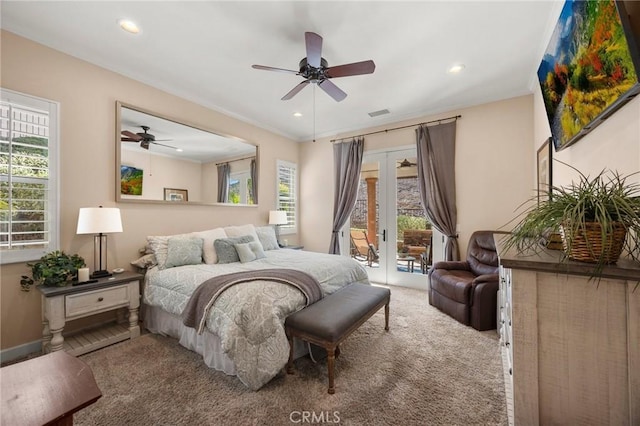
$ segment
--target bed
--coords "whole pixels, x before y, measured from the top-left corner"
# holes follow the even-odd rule
[[[275,282],[258,280],[239,284],[228,288],[219,296],[206,317],[206,326],[203,333],[198,334],[195,329],[183,325],[181,315],[191,295],[199,285],[214,276],[244,271],[277,268],[288,268],[306,272],[319,282],[323,295],[331,294],[342,287],[351,283],[369,284],[366,271],[359,263],[348,257],[287,249],[278,249],[260,235],[259,239],[268,250],[263,251],[264,257],[245,262],[215,263],[199,263],[163,268],[154,265],[147,270],[143,294],[145,327],[150,331],[179,339],[180,345],[201,355],[206,365],[231,375],[235,375],[250,389],[257,390],[278,374],[286,364],[289,356],[289,347],[283,324],[286,316],[303,308],[306,302],[305,296],[295,287]],[[301,344],[295,351],[299,355],[305,352]],[[205,238],[202,243],[207,247],[213,242]]]

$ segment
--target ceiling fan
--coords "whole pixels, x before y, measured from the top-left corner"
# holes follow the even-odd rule
[[[178,150],[178,148],[168,145],[157,142],[160,141],[168,141],[171,139],[164,139],[156,140],[154,135],[149,133],[148,134],[149,126],[141,125],[143,132],[134,133],[124,129],[121,133],[124,137],[121,137],[121,141],[126,142],[139,142],[141,148],[145,149],[149,149],[150,144],[154,144]]]
[[[409,161],[409,160],[405,158],[404,160],[400,162],[397,168],[405,168],[415,166],[417,165],[417,163],[413,163]]]
[[[335,100],[339,102],[346,98],[347,94],[339,88],[332,82],[328,79],[334,78],[374,73],[375,67],[375,63],[371,60],[329,67],[328,62],[321,56],[323,38],[319,35],[312,32],[305,32],[306,52],[308,55],[299,62],[299,71],[291,70],[260,65],[252,65],[252,68],[257,69],[290,73],[298,75],[305,79],[284,96],[281,100],[288,100],[292,98],[310,83],[316,84],[324,91]]]

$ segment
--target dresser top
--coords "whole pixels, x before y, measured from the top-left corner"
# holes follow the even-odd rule
[[[513,247],[506,251],[500,235],[494,236],[500,263],[503,267],[514,269],[520,269],[561,274],[589,276],[594,275],[595,265],[590,263],[567,260],[562,262],[563,252],[560,250],[553,250],[541,248],[538,253],[519,253]],[[626,280],[633,280],[640,281],[640,263],[627,259],[620,258],[616,264],[604,266],[601,274],[598,274],[603,278],[608,278]]]
[[[137,280],[142,280],[143,275],[128,271],[126,271],[121,273],[108,277],[98,279],[97,282],[82,284],[74,286],[70,283],[63,287],[52,287],[38,286],[39,291],[46,297],[53,297],[65,294],[69,294],[78,293],[111,286]]]

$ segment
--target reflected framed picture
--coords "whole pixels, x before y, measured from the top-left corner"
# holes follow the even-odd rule
[[[553,149],[552,138],[548,138],[537,151],[537,184],[538,202],[549,200],[551,196],[552,186],[552,155]]]
[[[143,187],[143,178],[144,174],[142,169],[139,169],[135,167],[122,165],[120,170],[121,174],[121,186],[120,193],[126,195],[135,195],[139,196],[142,195]]]
[[[164,200],[167,201],[180,202],[184,202],[188,201],[188,190],[184,189],[168,188],[164,188]]]

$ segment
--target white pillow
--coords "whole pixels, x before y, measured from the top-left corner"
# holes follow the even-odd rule
[[[258,240],[262,245],[263,249],[266,251],[270,250],[279,249],[278,243],[274,228],[271,226],[262,226],[258,227],[255,227],[256,233],[258,234],[259,240]]]
[[[257,233],[254,224],[246,224],[248,225],[236,226],[229,226],[224,228],[225,234],[226,232],[227,237],[238,237],[248,235],[252,236],[254,241],[261,243]]]
[[[214,264],[218,262],[218,258],[216,252],[214,248],[214,244],[215,240],[222,238],[227,238],[227,234],[225,233],[224,229],[220,228],[216,228],[210,230],[194,232],[190,235],[203,239],[202,256],[203,259],[206,264]]]

